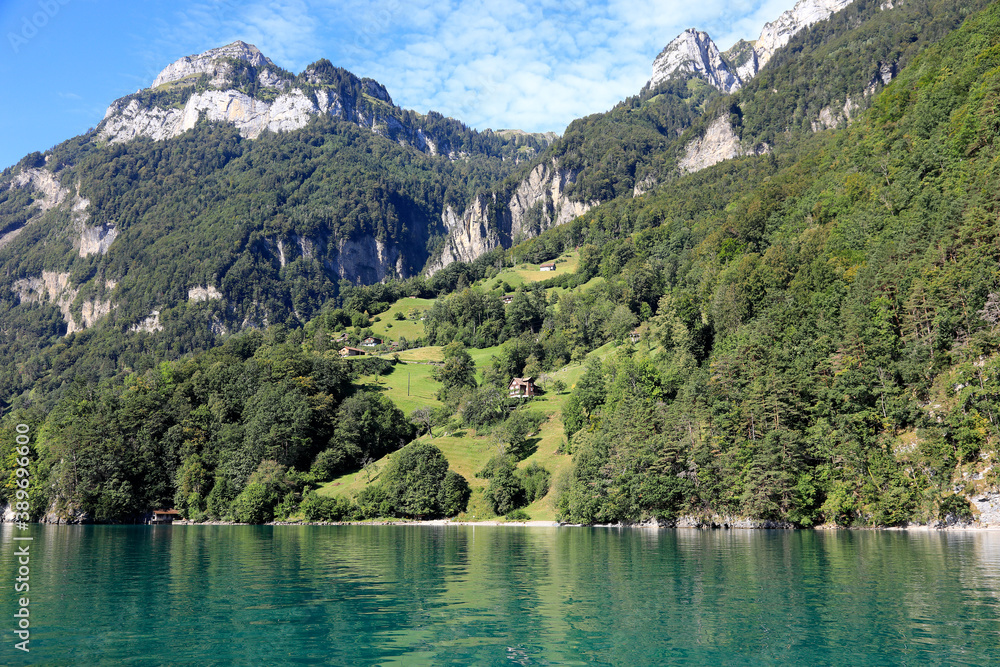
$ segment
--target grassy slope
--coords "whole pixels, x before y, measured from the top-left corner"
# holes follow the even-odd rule
[[[518,466],[537,463],[553,473],[549,494],[524,509],[533,520],[556,520],[555,489],[571,467],[571,456],[556,452],[565,439],[561,413],[570,391],[585,371],[583,365],[573,364],[547,374],[549,381],[559,379],[566,383],[568,389],[561,394],[548,393],[532,400],[529,409],[550,415],[532,440],[535,451]],[[430,377],[435,364],[443,361],[442,346],[428,346],[399,352],[400,363],[387,375],[363,378],[360,382],[366,389],[384,392],[407,414],[420,407],[438,407],[442,405],[435,396],[440,385]],[[433,438],[427,435],[419,438],[440,448],[449,461],[450,467],[468,480],[474,491],[468,511],[458,518],[462,520],[494,518],[485,506],[482,493],[488,482],[474,476],[495,453],[495,445],[490,433],[477,434],[473,429],[448,430],[437,427]],[[413,341],[422,335],[423,325],[420,320],[394,320],[396,311],[408,315],[411,309],[426,310],[433,305],[433,300],[405,298],[396,303],[371,327],[377,334],[392,339],[402,335]],[[318,489],[321,496],[355,495],[368,484],[377,481],[377,472],[371,475],[359,470],[332,480]],[[552,273],[538,271],[537,265],[523,265],[503,271],[482,286],[488,290],[503,281],[514,286],[551,277]],[[500,348],[469,349],[477,368],[482,368]],[[560,258],[557,272],[575,270],[578,264],[578,253],[569,253]],[[608,344],[590,353],[602,359],[616,350],[616,345]],[[378,470],[388,463],[388,455],[375,463]],[[588,289],[592,282],[576,289]]]

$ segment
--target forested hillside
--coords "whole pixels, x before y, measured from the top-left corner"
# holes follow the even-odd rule
[[[207,122],[174,139],[100,146],[83,137],[24,161],[20,168],[54,171],[105,215],[86,224],[119,230],[107,253],[82,254],[71,233],[74,210],[67,205],[26,226],[22,211],[33,195],[24,187],[2,189],[5,228],[25,226],[3,251],[5,296],[0,295],[4,357],[4,467],[12,475],[13,425],[27,422],[34,433],[34,507],[106,521],[135,519],[151,507],[179,506],[193,516],[244,519],[455,515],[469,504],[498,514],[519,511],[546,496],[563,520],[585,523],[676,519],[680,515],[750,517],[798,524],[887,525],[973,515],[969,499],[993,492],[1000,416],[1000,198],[999,181],[1000,7],[912,2],[887,11],[860,0],[846,11],[794,38],[750,86],[726,98],[693,81],[669,82],[601,116],[578,120],[547,154],[581,162],[576,188],[609,201],[512,249],[497,249],[472,263],[454,263],[430,278],[402,275],[366,287],[332,281],[324,268],[320,235],[362,233],[383,241],[418,238],[425,259],[434,235],[415,231],[448,201],[468,198],[492,179],[519,177],[501,154],[460,161],[422,153],[336,119],[314,119],[306,129],[245,140],[234,129]],[[746,142],[769,144],[767,154],[730,159],[687,176],[674,171],[645,195],[634,191],[638,179],[665,168],[717,110],[727,110]],[[867,86],[881,64],[893,63],[892,81],[830,130],[814,126],[811,114]],[[420,405],[395,386],[391,354],[410,347],[413,360],[444,364],[420,375],[438,389]],[[510,378],[545,375],[540,411],[506,398]],[[116,301],[105,324],[66,335],[63,307],[82,316],[102,300]],[[23,298],[44,288],[21,282],[43,273],[71,275],[72,299]],[[337,349],[378,336],[389,358],[340,360]],[[526,442],[557,427],[561,440],[541,465]],[[332,501],[309,490],[355,473]],[[474,465],[473,491],[454,467]],[[541,275],[536,264],[559,257],[555,273]],[[885,30],[897,8],[904,31]],[[159,329],[137,327],[156,311]]]

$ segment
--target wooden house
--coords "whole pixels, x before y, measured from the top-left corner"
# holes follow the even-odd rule
[[[152,524],[170,524],[175,520],[181,519],[181,513],[175,509],[171,509],[167,510],[153,510],[153,516],[150,522]]]
[[[512,302],[514,298],[514,294],[506,294],[501,297],[503,304],[508,305]]]
[[[641,334],[639,330],[635,328],[629,335],[630,342],[634,344],[637,343],[641,340]]]
[[[361,343],[362,347],[374,347],[382,344],[383,340],[379,338],[373,337],[366,337]]]
[[[509,385],[509,397],[514,398],[521,398],[532,397],[536,395],[536,387],[531,376],[524,378],[513,378]]]
[[[342,347],[339,352],[340,356],[344,358],[349,357],[357,356],[361,356],[365,354],[363,350],[353,347]]]

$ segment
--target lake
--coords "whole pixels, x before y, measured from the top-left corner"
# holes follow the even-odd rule
[[[109,665],[849,665],[1000,665],[1000,532],[755,531],[439,526],[32,526],[30,530],[30,654],[15,649],[16,571],[13,536],[26,534],[5,523],[1,529],[6,618],[0,664]]]

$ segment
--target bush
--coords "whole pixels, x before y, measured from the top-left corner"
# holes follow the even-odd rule
[[[306,495],[301,506],[304,517],[307,521],[337,521],[350,520],[359,514],[359,508],[347,498],[339,497],[325,497],[313,492]]]
[[[533,462],[518,472],[525,494],[526,502],[529,504],[545,496],[549,490],[551,475],[545,468],[534,462]]]
[[[388,493],[380,484],[366,486],[357,496],[358,514],[359,518],[368,519],[393,516],[393,506]]]
[[[972,509],[967,499],[959,494],[953,494],[942,498],[939,505],[939,518],[945,521],[950,514],[962,521],[966,522],[972,520]]]
[[[522,509],[516,509],[506,514],[505,517],[507,520],[516,521],[526,521],[530,520],[530,516]]]

